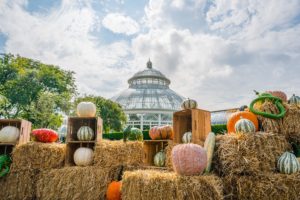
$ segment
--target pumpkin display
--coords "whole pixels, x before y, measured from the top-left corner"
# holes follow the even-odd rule
[[[216,138],[215,133],[211,132],[210,132],[207,137],[204,144],[204,149],[206,150],[207,156],[207,165],[205,169],[205,172],[209,173],[211,170],[212,161],[214,152],[215,142]]]
[[[196,101],[192,99],[189,99],[189,98],[185,100],[181,103],[181,107],[183,110],[188,109],[193,109],[197,108],[198,105]]]
[[[152,140],[169,139],[173,139],[174,132],[173,131],[173,127],[169,125],[164,125],[166,126],[155,126],[150,129],[149,134],[149,135]]]
[[[77,115],[80,117],[95,117],[96,113],[96,105],[94,103],[90,102],[80,102],[77,106]]]
[[[54,142],[58,140],[58,133],[55,131],[51,129],[46,129],[42,128],[40,129],[36,129],[32,131],[32,136],[33,134],[34,139],[40,142],[49,143]]]
[[[108,188],[106,194],[106,200],[121,200],[121,190],[122,182],[120,181],[115,181],[111,182],[108,186]]]
[[[166,156],[165,152],[162,150],[157,153],[156,154],[154,157],[154,165],[158,167],[163,167],[165,166]]]
[[[229,118],[227,122],[227,129],[228,133],[235,133],[235,125],[237,121],[241,119],[241,118],[250,120],[254,125],[255,127],[255,132],[258,131],[259,128],[257,116],[251,112],[245,111],[239,111],[232,113]]]
[[[184,134],[182,138],[182,142],[185,143],[191,143],[192,139],[192,132],[188,132],[184,133]]]
[[[89,141],[93,140],[94,136],[94,132],[93,129],[88,126],[83,126],[81,127],[80,127],[77,133],[77,137],[79,141]]]
[[[278,171],[279,169],[280,173],[287,174],[291,174],[299,171],[300,169],[300,164],[298,160],[295,155],[289,152],[286,152],[282,154],[278,160],[277,165]]]
[[[131,128],[128,138],[130,140],[144,141],[143,140],[143,134],[141,130],[137,128]]]
[[[238,133],[254,133],[255,131],[256,130],[254,125],[253,122],[247,119],[241,119],[237,121],[235,125],[235,132]]]
[[[268,93],[276,97],[280,98],[283,102],[287,102],[287,96],[284,92],[280,91],[267,91],[264,93]]]
[[[300,105],[300,97],[295,95],[294,93],[293,96],[289,99],[288,103],[291,105]]]
[[[19,128],[12,126],[5,126],[5,127],[1,129],[0,134],[0,142],[8,143],[12,143],[17,142],[18,138],[19,138],[20,132]]]
[[[190,143],[188,144],[180,144],[175,146],[172,150],[171,154],[172,164],[175,172],[181,175],[197,175],[201,174],[206,167],[207,165],[207,155],[206,150],[199,145]]]
[[[77,166],[87,166],[91,164],[93,160],[93,150],[89,148],[85,147],[81,147],[77,149],[74,154],[74,161]]]

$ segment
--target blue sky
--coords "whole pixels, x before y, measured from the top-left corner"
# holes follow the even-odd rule
[[[289,96],[295,93],[300,95],[300,39],[300,0],[270,0],[266,1],[252,0],[229,1],[225,0],[141,0],[137,1],[121,0],[1,0],[0,4],[0,51],[32,58],[45,63],[58,65],[65,69],[75,71],[79,93],[99,95],[109,98],[128,87],[127,81],[137,70],[143,70],[148,59],[150,57],[155,68],[163,72],[172,82],[170,87],[183,96],[196,99],[201,108],[212,110],[223,109],[248,104],[254,96],[253,89],[261,91],[268,90],[284,90]]]

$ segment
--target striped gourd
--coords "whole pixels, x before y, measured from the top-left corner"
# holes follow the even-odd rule
[[[207,171],[207,173],[211,171],[212,160],[213,158],[215,143],[215,137],[216,139],[215,133],[211,132],[210,132],[207,137],[204,144],[204,149],[206,150],[207,154],[207,166],[205,170],[206,173]]]
[[[154,165],[158,167],[163,167],[165,166],[166,156],[163,150],[159,151],[161,152],[156,153],[156,155],[154,157]]]
[[[237,121],[235,125],[235,132],[238,133],[254,133],[256,129],[252,121],[251,121],[247,119],[241,119]]]
[[[188,132],[184,133],[184,134],[182,138],[182,142],[185,143],[191,143],[192,137],[192,132]]]
[[[287,174],[291,174],[299,171],[300,169],[300,164],[298,160],[295,155],[289,152],[285,152],[284,154],[280,156],[277,163],[277,167],[281,174],[282,173]]]
[[[89,128],[91,127],[86,126],[82,126],[82,128],[81,126],[77,133],[77,137],[79,141],[88,141],[93,140],[94,136],[94,132],[93,129]]]
[[[198,107],[196,106],[198,106],[196,101],[192,99],[189,99],[189,98],[185,100],[181,103],[181,107],[183,110],[188,109],[194,109]]]
[[[300,97],[295,95],[294,93],[293,96],[289,99],[288,103],[292,105],[300,105]]]

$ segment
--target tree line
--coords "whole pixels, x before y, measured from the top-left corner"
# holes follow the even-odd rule
[[[91,101],[95,103],[97,107],[97,115],[103,119],[103,126],[106,133],[113,130],[120,131],[126,122],[126,117],[120,105],[108,99],[98,96],[91,95],[85,96],[79,96],[75,82],[74,72],[61,69],[59,66],[45,64],[32,59],[10,54],[2,54],[0,61],[0,118],[11,119],[15,119],[19,118],[28,120],[32,122],[34,128],[49,128],[57,130],[61,125],[63,121],[63,115],[76,116],[76,105],[82,101]]]

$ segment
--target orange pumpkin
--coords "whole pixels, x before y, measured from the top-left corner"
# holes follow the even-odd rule
[[[173,139],[173,127],[169,125],[165,125],[167,126],[162,126],[160,127],[156,126],[151,128],[149,132],[149,135],[152,140],[167,139]]]
[[[229,119],[228,120],[227,125],[227,129],[228,133],[235,133],[235,126],[236,122],[242,118],[244,119],[248,119],[248,120],[252,121],[255,127],[255,128],[257,132],[259,128],[257,116],[251,112],[245,111],[237,111],[239,112],[232,113]]]
[[[106,197],[107,200],[121,200],[121,188],[122,182],[120,181],[114,181],[110,183],[107,190]]]

